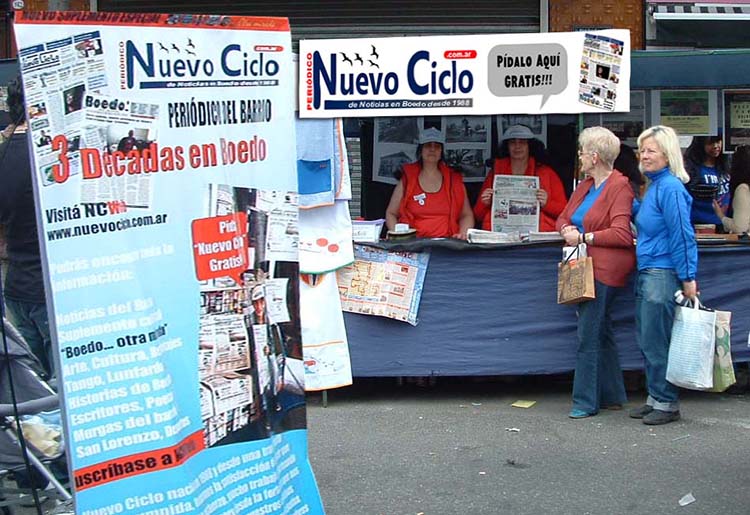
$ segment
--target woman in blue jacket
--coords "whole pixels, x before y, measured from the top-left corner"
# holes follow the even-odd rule
[[[647,403],[630,411],[630,417],[641,419],[648,425],[665,424],[680,419],[678,389],[666,380],[667,359],[676,305],[673,294],[679,289],[691,300],[696,297],[697,248],[694,231],[690,221],[692,198],[684,186],[690,179],[684,167],[677,136],[672,127],[654,126],[644,131],[638,138],[640,169],[650,181],[636,218],[637,236],[636,250],[638,274],[636,282],[636,325],[639,344],[645,359],[648,394]]]

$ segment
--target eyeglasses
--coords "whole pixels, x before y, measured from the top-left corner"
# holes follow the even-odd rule
[[[579,158],[584,155],[589,155],[591,156],[599,154],[596,152],[585,152],[581,150],[579,150],[578,149],[577,154]]]

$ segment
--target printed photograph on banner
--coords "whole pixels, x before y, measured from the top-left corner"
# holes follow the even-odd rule
[[[477,143],[485,145],[489,145],[491,136],[491,118],[487,116],[462,116],[458,117],[443,117],[443,124],[446,128],[446,144],[457,143]]]
[[[609,129],[619,138],[621,142],[633,148],[637,147],[637,138],[646,127],[646,120],[645,91],[630,91],[630,112],[626,113],[608,113],[600,115],[602,120],[594,123]]]
[[[614,111],[616,107],[618,88],[620,81],[622,61],[625,42],[609,37],[597,34],[586,33],[580,67],[579,88],[579,102],[602,108],[609,111]]]
[[[491,152],[487,147],[477,148],[472,147],[468,148],[458,144],[446,144],[444,152],[446,163],[452,168],[460,172],[463,176],[464,182],[482,182],[485,177],[487,168],[485,162],[489,159]]]
[[[298,287],[298,266],[296,261],[271,260],[262,250],[268,248],[267,240],[276,237],[266,231],[258,232],[252,216],[262,211],[268,219],[279,204],[268,200],[288,198],[290,194],[232,187],[225,185],[212,185],[209,197],[209,217],[192,221],[196,277],[201,283],[201,311],[198,359],[200,400],[206,446],[211,447],[243,441],[259,440],[283,431],[304,428],[304,415],[298,416],[294,410],[299,406],[304,412],[304,367],[302,361],[301,331],[295,296],[288,293]]]
[[[546,115],[529,115],[505,114],[496,116],[498,144],[502,143],[502,136],[507,129],[513,125],[523,125],[529,128],[537,139],[547,146],[547,119]]]
[[[485,162],[491,155],[491,116],[462,116],[460,117],[442,117],[441,126],[445,128],[446,142],[444,146],[444,154],[446,163],[452,168],[460,172],[464,178],[464,182],[480,182],[484,179],[486,172]]]
[[[655,90],[651,92],[652,106],[652,113],[656,119],[656,123],[672,127],[681,137],[694,136],[702,136],[716,134],[718,126],[717,105],[717,92],[713,90]]]
[[[400,172],[402,165],[416,160],[416,144],[419,133],[423,125],[423,118],[376,118],[375,123],[373,149],[373,181],[391,184],[395,185],[398,181],[396,175]]]
[[[725,153],[733,153],[737,146],[744,145],[750,145],[750,90],[723,90],[723,119],[724,149]]]

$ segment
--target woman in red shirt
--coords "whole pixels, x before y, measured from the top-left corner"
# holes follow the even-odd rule
[[[596,299],[578,304],[578,346],[573,387],[573,406],[568,416],[575,419],[596,415],[599,409],[621,409],[627,398],[613,332],[611,309],[617,291],[626,285],[627,278],[635,266],[635,254],[630,223],[634,194],[628,178],[612,168],[620,149],[619,139],[608,128],[594,127],[583,130],[579,137],[579,149],[580,170],[587,176],[579,184],[557,221],[557,227],[568,246],[587,243],[587,254],[593,261]]]
[[[426,238],[449,237],[465,239],[467,230],[473,227],[475,222],[463,182],[461,174],[447,166],[443,158],[443,147],[444,139],[441,132],[433,127],[420,132],[418,151],[419,161],[403,165],[401,178],[395,187],[386,211],[386,224],[389,230],[394,231],[396,223],[404,223],[416,230],[417,237]]]
[[[567,200],[562,182],[556,172],[550,167],[540,162],[539,158],[542,156],[543,147],[540,141],[536,140],[531,130],[523,125],[513,125],[507,129],[503,135],[500,155],[505,157],[495,159],[492,173],[488,174],[482,186],[480,195],[473,210],[476,219],[482,221],[482,229],[491,231],[491,211],[494,177],[498,175],[515,175],[538,176],[540,187],[537,191],[536,196],[541,208],[538,231],[549,232],[555,231],[555,221],[565,206]]]

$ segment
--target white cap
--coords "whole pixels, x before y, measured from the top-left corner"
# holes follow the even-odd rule
[[[505,132],[502,137],[503,141],[511,139],[534,139],[535,136],[531,130],[527,126],[518,124],[520,125],[511,125]]]
[[[430,142],[436,142],[441,144],[445,143],[443,135],[441,131],[435,128],[428,128],[420,131],[418,142],[420,144],[424,144]]]
[[[264,298],[264,292],[263,287],[262,285],[258,285],[253,288],[251,294],[251,300],[253,301],[258,300],[262,298]]]

